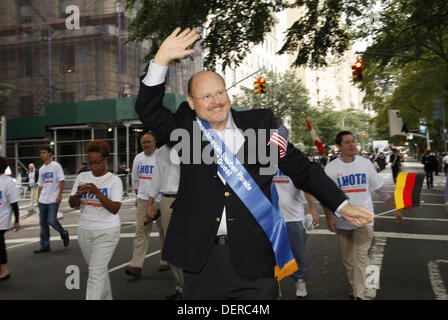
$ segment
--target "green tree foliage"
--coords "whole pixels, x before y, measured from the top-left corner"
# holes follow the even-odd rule
[[[399,109],[409,127],[416,129],[418,118],[427,118],[436,146],[441,145],[442,123],[430,117],[432,103],[435,94],[443,96],[445,109],[448,104],[447,94],[448,88],[448,47],[448,7],[445,0],[297,0],[293,1],[281,0],[145,0],[142,4],[130,27],[129,41],[140,41],[150,38],[152,46],[148,58],[153,56],[161,42],[176,26],[199,28],[204,36],[199,43],[206,54],[204,64],[208,69],[214,69],[219,61],[223,68],[238,66],[254,45],[261,43],[274,24],[272,13],[290,7],[299,9],[300,16],[288,30],[285,43],[278,53],[298,54],[292,66],[318,67],[327,65],[340,54],[344,52],[354,39],[368,39],[371,43],[362,57],[365,67],[361,88],[366,91],[365,104],[371,109],[377,111],[379,115],[376,119],[377,128],[384,134],[388,125],[386,109]],[[128,9],[136,8],[138,0],[125,0]]]
[[[129,41],[141,41],[145,39],[151,40],[151,50],[147,57],[152,59],[162,40],[178,26],[183,27],[204,28],[204,36],[201,42],[201,47],[208,53],[203,64],[209,69],[214,69],[218,60],[224,68],[228,66],[235,67],[239,65],[253,45],[262,43],[267,33],[271,31],[274,24],[274,20],[271,14],[283,10],[288,7],[301,9],[302,16],[292,25],[287,34],[287,39],[279,53],[289,52],[297,55],[293,66],[328,66],[328,55],[336,56],[346,50],[352,38],[352,27],[358,24],[358,19],[376,2],[372,0],[298,0],[294,1],[282,0],[153,0],[141,1],[141,6],[137,0],[124,0],[127,9],[139,9],[129,28],[130,33]]]
[[[448,87],[448,79],[446,75],[448,71],[448,7],[445,0],[430,0],[426,1],[410,0],[390,0],[384,2],[376,26],[372,21],[365,23],[364,28],[369,29],[373,37],[372,45],[368,47],[363,57],[365,63],[364,78],[361,88],[365,90],[366,94],[364,103],[380,114],[377,123],[380,128],[387,124],[387,109],[399,109],[408,129],[419,130],[419,118],[425,118],[428,124],[435,149],[443,150],[442,134],[442,121],[433,119],[432,115],[434,98],[438,96],[442,97],[446,110]],[[420,145],[426,145],[426,140],[415,138],[415,142]],[[404,137],[394,137],[394,141]]]
[[[328,66],[329,57],[335,57],[341,55],[348,49],[351,40],[355,37],[355,32],[359,38],[365,35],[355,28],[359,24],[360,18],[371,11],[375,1],[369,0],[297,0],[290,6],[302,10],[301,17],[288,29],[286,42],[278,53],[286,53],[297,54],[293,66],[301,66],[306,65],[312,67]]]
[[[315,145],[309,132],[304,116],[309,120],[320,139],[324,143],[325,151],[329,151],[332,144],[333,145],[336,134],[340,131],[341,116],[339,112],[332,111],[334,107],[331,100],[325,100],[320,107],[313,107],[305,114],[298,114],[293,117],[291,124],[293,132],[293,141],[303,143],[306,147],[306,151],[310,151],[315,149]]]
[[[152,0],[150,1],[143,1],[143,5],[138,11],[129,28],[130,34],[128,41],[141,41],[145,39],[151,40],[151,50],[146,58],[151,58],[155,55],[162,40],[167,36],[178,26],[185,28],[190,27],[204,29],[205,36],[201,40],[201,45],[208,53],[203,64],[209,69],[214,70],[218,61],[222,63],[223,69],[227,66],[236,67],[242,61],[253,44],[261,43],[266,33],[270,31],[274,23],[271,13],[285,8],[282,0],[231,1],[225,0]],[[125,0],[127,9],[136,8],[138,0]]]
[[[335,138],[338,132],[345,130],[352,132],[361,144],[366,147],[369,141],[378,139],[377,131],[372,124],[372,116],[367,113],[360,110],[350,109],[339,111],[335,111],[334,103],[330,99],[326,99],[317,107],[312,107],[306,115],[320,139],[324,143],[326,152],[330,151],[335,142]],[[303,115],[295,115],[292,120],[293,138],[295,142],[301,142],[310,149],[314,149],[314,142],[311,137]],[[342,127],[342,120],[345,114],[344,127]],[[367,135],[362,136],[363,132]]]
[[[307,91],[302,84],[294,72],[290,71],[283,74],[279,74],[272,72],[264,71],[258,74],[265,76],[267,93],[258,95],[253,93],[253,88],[247,89],[245,95],[238,96],[234,99],[234,103],[238,106],[251,109],[262,108],[268,108],[272,110],[277,119],[285,121],[290,116],[297,114],[305,113],[310,110],[310,106],[308,102]]]

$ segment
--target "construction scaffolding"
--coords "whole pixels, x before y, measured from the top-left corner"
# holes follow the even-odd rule
[[[104,125],[90,126],[73,126],[52,127],[53,135],[51,138],[39,139],[19,140],[8,143],[8,147],[7,151],[9,159],[15,159],[11,163],[11,169],[15,177],[19,176],[24,177],[28,169],[28,164],[33,163],[39,168],[42,162],[39,153],[40,149],[45,146],[50,146],[54,152],[54,160],[60,163],[66,175],[75,175],[81,166],[81,162],[87,160],[87,155],[85,149],[87,143],[94,139],[99,139],[108,141],[111,147],[111,154],[108,161],[108,165],[110,170],[116,173],[120,163],[124,162],[131,168],[133,159],[141,150],[139,140],[144,131],[139,121],[122,121],[124,122],[114,124],[109,127]],[[70,184],[65,187],[70,188]]]
[[[129,109],[133,110],[133,105],[122,101],[137,96],[139,87],[139,77],[145,70],[147,63],[143,60],[149,49],[149,42],[127,43],[127,29],[134,13],[125,12],[123,4],[115,0],[0,0],[0,113],[11,125],[2,140],[6,150],[6,156],[14,163],[10,166],[14,175],[25,172],[30,161],[40,165],[39,148],[50,144],[55,150],[55,160],[61,163],[66,174],[74,174],[79,169],[81,161],[85,159],[84,148],[91,139],[104,139],[110,143],[112,151],[109,166],[114,172],[120,162],[125,161],[130,167],[133,157],[140,148],[138,141],[143,129],[135,114],[122,116]],[[186,84],[191,75],[202,69],[202,52],[198,49],[193,57],[170,65],[166,81],[167,93],[185,94]],[[110,107],[98,116],[98,110],[116,100],[115,114]],[[6,136],[13,136],[6,145]],[[84,117],[72,116],[76,112]],[[56,113],[59,122],[53,121]]]
[[[96,100],[136,95],[138,91],[138,76],[143,70],[143,59],[148,50],[145,44],[123,44],[127,36],[126,30],[131,18],[124,13],[123,6],[114,0],[93,1],[81,0],[1,0],[0,5],[0,82],[14,86],[13,93],[9,99],[1,102],[0,113],[10,117],[18,117],[42,115],[45,104],[86,100]],[[72,8],[79,8],[79,25],[76,25],[76,11]]]

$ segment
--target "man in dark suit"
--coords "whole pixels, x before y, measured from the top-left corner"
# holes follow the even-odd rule
[[[434,155],[428,151],[427,149],[422,157],[421,163],[424,164],[424,170],[426,175],[427,187],[428,189],[433,188],[433,174],[436,169],[436,165],[437,161]]]
[[[398,174],[400,171],[402,159],[400,155],[399,154],[398,149],[393,148],[392,151],[393,152],[390,156],[389,163],[390,161],[393,177],[393,178],[395,184],[397,179]]]
[[[179,128],[188,133],[188,150],[182,149],[179,186],[163,250],[163,259],[184,269],[184,299],[277,299],[278,287],[274,277],[275,256],[270,240],[252,213],[253,208],[248,208],[229,184],[224,176],[220,174],[216,163],[210,164],[202,158],[211,144],[201,140],[201,130],[197,135],[198,121],[207,121],[217,133],[230,151],[238,157],[244,167],[261,190],[261,195],[271,199],[272,174],[261,174],[261,169],[266,169],[268,164],[263,164],[260,154],[268,154],[270,149],[265,142],[270,141],[270,129],[277,129],[279,125],[270,110],[254,110],[238,112],[231,109],[224,81],[218,74],[208,71],[202,71],[194,75],[188,83],[188,103],[182,103],[174,114],[163,107],[164,83],[168,65],[172,60],[182,58],[194,52],[188,48],[198,37],[195,30],[176,28],[174,32],[162,43],[142,82],[135,107],[136,111],[144,125],[155,133],[160,141],[169,142],[171,134]],[[346,197],[323,171],[319,164],[312,163],[288,142],[286,153],[278,162],[279,169],[291,178],[296,187],[314,195],[324,204],[358,226],[371,222],[373,213],[365,209],[349,205]],[[260,135],[250,138],[240,132],[255,129]]]

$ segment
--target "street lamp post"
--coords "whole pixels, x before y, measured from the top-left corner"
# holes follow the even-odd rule
[[[345,113],[342,119],[342,121],[341,125],[342,129],[344,129],[345,119],[347,115],[351,113],[355,113],[357,111],[353,111],[353,110],[351,111],[347,111],[349,112]]]

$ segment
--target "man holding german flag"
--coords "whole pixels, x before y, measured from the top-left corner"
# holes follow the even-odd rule
[[[387,203],[391,208],[395,209],[392,196],[384,188],[384,183],[379,176],[370,160],[358,155],[358,152],[354,136],[348,131],[341,131],[336,138],[336,144],[340,151],[340,157],[327,164],[325,171],[327,174],[349,198],[352,205],[360,206],[372,211],[374,210],[370,189],[373,189],[381,199]],[[373,222],[361,227],[357,227],[342,217],[334,216],[328,208],[325,208],[328,228],[331,232],[336,232],[342,253],[348,279],[353,290],[349,295],[354,299],[365,300],[366,278],[366,269],[369,264],[368,251],[371,245],[374,233],[373,228]],[[402,214],[398,211],[394,211],[395,216],[398,223],[402,225],[403,219]]]

